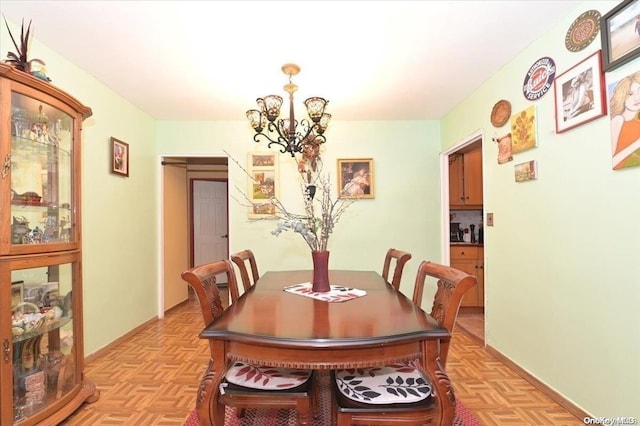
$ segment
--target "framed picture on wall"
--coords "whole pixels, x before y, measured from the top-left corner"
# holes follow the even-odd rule
[[[522,182],[537,179],[537,160],[532,160],[522,163],[514,165],[514,173],[516,182]]]
[[[614,82],[609,82],[607,87],[609,103],[610,125],[611,123],[612,166],[615,171],[623,168],[640,166],[640,129],[638,118],[640,111],[640,65],[633,72]]]
[[[604,82],[604,76],[601,65],[601,51],[597,51],[556,78],[554,84],[554,93],[556,133],[561,133],[606,115],[606,102]]]
[[[337,163],[338,189],[340,198],[374,198],[373,163],[373,158],[364,158],[360,159],[338,159]]]
[[[247,192],[249,204],[248,219],[277,219],[277,211],[276,207],[271,200],[279,195],[279,185],[278,154],[270,152],[254,152],[248,154],[248,185]]]
[[[640,55],[640,0],[625,0],[618,5],[606,14],[602,16],[600,25],[601,29],[602,53],[602,62],[604,71],[610,71],[632,60]]]
[[[127,177],[129,176],[129,144],[115,138],[111,137],[111,172],[115,174]]]

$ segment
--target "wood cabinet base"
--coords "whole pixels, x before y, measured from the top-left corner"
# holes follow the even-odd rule
[[[456,245],[450,247],[450,265],[455,268],[477,277],[477,286],[466,293],[461,303],[461,308],[476,307],[484,309],[484,250],[482,246],[472,246]]]
[[[80,391],[70,399],[70,401],[63,406],[56,412],[48,416],[41,421],[37,420],[34,424],[39,425],[56,425],[61,423],[72,414],[84,403],[95,403],[99,398],[100,392],[92,382],[85,379],[81,386]],[[37,419],[37,415],[30,419]],[[24,425],[29,425],[29,422],[25,422]]]

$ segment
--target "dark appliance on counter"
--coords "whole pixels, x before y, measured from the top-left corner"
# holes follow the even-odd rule
[[[463,240],[463,231],[460,227],[460,223],[458,223],[450,222],[450,242],[462,242]]]

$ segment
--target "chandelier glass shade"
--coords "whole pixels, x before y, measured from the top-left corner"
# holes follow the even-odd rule
[[[294,108],[294,93],[298,88],[291,80],[292,76],[299,74],[300,68],[297,64],[286,64],[282,66],[282,71],[289,76],[289,83],[284,85],[284,89],[289,95],[289,113],[288,117],[279,118],[284,99],[277,95],[270,95],[257,99],[258,109],[249,109],[246,114],[254,131],[254,142],[265,140],[269,142],[268,147],[274,144],[279,145],[281,153],[290,153],[292,157],[301,152],[306,144],[313,141],[317,144],[326,143],[324,133],[332,116],[324,111],[329,101],[320,97],[310,97],[304,101],[308,116],[299,121],[295,119]]]

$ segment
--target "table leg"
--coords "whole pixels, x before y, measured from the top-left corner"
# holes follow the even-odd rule
[[[454,424],[455,416],[455,406],[456,402],[453,388],[439,357],[439,353],[438,349],[439,345],[437,340],[428,340],[423,351],[423,363],[426,367],[426,372],[434,388],[435,399],[435,413],[432,424],[442,426],[450,426]]]

